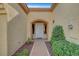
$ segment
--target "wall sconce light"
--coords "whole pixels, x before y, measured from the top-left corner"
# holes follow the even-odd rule
[[[53,24],[55,22],[53,19]]]
[[[73,25],[71,23],[69,26],[68,24],[68,29],[71,29],[69,30],[73,29]]]

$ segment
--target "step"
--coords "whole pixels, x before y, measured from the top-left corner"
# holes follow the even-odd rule
[[[0,13],[0,15],[6,15],[8,13]]]
[[[5,10],[4,5],[3,3],[0,3],[0,15],[6,15],[7,14]]]
[[[5,8],[0,8],[0,10],[5,10]]]
[[[4,8],[4,10],[0,10],[0,15],[6,15],[7,14],[5,10]]]

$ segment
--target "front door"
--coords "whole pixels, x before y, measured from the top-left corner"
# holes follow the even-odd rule
[[[35,26],[35,38],[43,38],[44,36],[44,24],[42,23],[36,23]]]

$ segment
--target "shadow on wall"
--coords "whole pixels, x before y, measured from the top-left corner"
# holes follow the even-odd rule
[[[19,14],[20,15],[18,15],[9,22],[8,23],[7,27],[8,25],[7,29],[8,31],[7,30],[8,40],[8,55],[10,55],[14,54],[16,50],[22,46],[26,41],[26,23],[27,15],[23,12],[21,11],[20,7],[16,4],[10,4],[11,6],[17,10],[18,10]]]

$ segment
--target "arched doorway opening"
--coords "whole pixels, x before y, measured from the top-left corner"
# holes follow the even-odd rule
[[[46,24],[49,24],[45,21],[41,20],[35,20],[37,21],[33,21],[32,24],[32,38],[35,39],[47,39],[47,32],[48,34],[47,29],[48,25]]]

